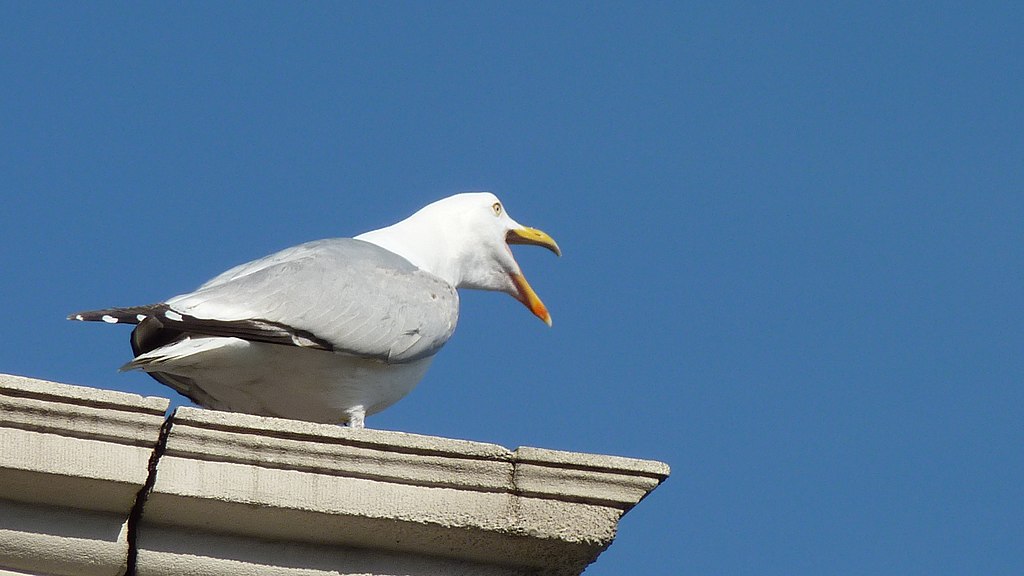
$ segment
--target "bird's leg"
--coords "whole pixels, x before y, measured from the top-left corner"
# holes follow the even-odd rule
[[[365,413],[365,408],[362,406],[357,406],[347,410],[349,418],[348,419],[348,427],[355,429],[364,429]]]

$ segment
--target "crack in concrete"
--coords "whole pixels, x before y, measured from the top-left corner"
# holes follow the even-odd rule
[[[148,474],[145,482],[137,494],[127,520],[127,535],[128,551],[126,565],[125,576],[136,576],[138,546],[137,548],[138,527],[141,520],[145,503],[155,483],[158,464],[165,451],[167,440],[173,423],[176,408],[167,415],[161,427],[160,432],[147,466]]]

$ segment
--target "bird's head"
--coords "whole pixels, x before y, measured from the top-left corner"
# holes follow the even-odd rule
[[[461,193],[432,203],[395,225],[361,235],[356,238],[375,243],[404,257],[417,266],[446,280],[456,287],[506,292],[517,299],[547,324],[551,326],[551,316],[524,276],[510,249],[511,244],[527,244],[541,246],[560,256],[560,250],[556,242],[547,234],[539,230],[521,225],[510,217],[501,201],[492,192]]]

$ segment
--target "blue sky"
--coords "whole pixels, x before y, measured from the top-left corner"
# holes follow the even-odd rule
[[[391,223],[429,202],[457,191],[492,189],[518,221],[548,231],[564,248],[561,260],[540,249],[518,246],[515,255],[555,319],[550,330],[504,294],[464,293],[460,326],[419,387],[401,403],[366,422],[372,427],[493,442],[659,459],[672,465],[673,476],[622,521],[617,541],[586,574],[1020,574],[1024,568],[1024,308],[1024,136],[1024,11],[1011,3],[714,3],[710,5],[573,3],[192,3],[188,5],[0,3],[0,221],[3,321],[0,371],[145,394],[174,396],[146,375],[115,372],[130,357],[127,328],[66,322],[73,310],[154,302],[191,289],[227,267],[302,241],[357,233]]]

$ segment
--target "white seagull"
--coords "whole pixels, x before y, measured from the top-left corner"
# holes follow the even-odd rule
[[[135,358],[121,370],[140,369],[204,407],[363,428],[365,417],[387,408],[412,391],[456,327],[459,307],[457,288],[501,291],[514,297],[550,326],[551,316],[523,275],[509,248],[510,243],[540,245],[560,256],[558,244],[545,232],[516,223],[492,193],[462,193],[434,202],[397,224],[349,238],[326,239],[305,243],[227,270],[191,292],[151,305],[82,312],[68,316],[71,320],[137,324],[130,337]]]

